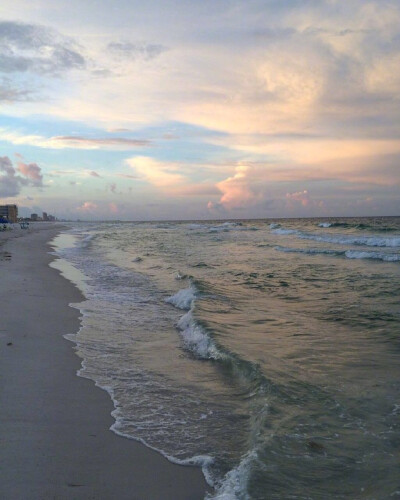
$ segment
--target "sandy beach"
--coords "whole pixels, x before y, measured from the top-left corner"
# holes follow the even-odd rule
[[[175,499],[203,499],[207,488],[200,469],[171,464],[159,454],[132,440],[119,437],[109,430],[113,422],[111,415],[113,405],[107,393],[95,387],[94,383],[75,375],[81,364],[73,349],[73,344],[64,339],[63,335],[79,330],[79,312],[67,305],[82,300],[80,292],[55,269],[49,267],[52,258],[48,243],[60,230],[60,226],[40,222],[25,231],[18,228],[0,234],[0,496],[3,500],[56,499]]]

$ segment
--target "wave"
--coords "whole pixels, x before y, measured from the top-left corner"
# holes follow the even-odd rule
[[[188,311],[180,319],[177,324],[177,327],[180,332],[186,349],[190,351],[197,357],[204,359],[222,359],[223,355],[218,349],[213,341],[202,326],[196,322],[193,316],[193,312],[195,299],[198,293],[194,285],[192,283],[189,288],[179,290],[175,295],[165,299],[165,302],[169,303],[180,309]]]
[[[165,299],[165,302],[169,303],[180,309],[187,310],[189,311],[196,296],[196,289],[192,286],[188,287],[190,288],[180,290],[174,295],[170,297]]]
[[[348,235],[322,234],[318,234],[306,233],[298,230],[278,228],[271,231],[273,234],[280,235],[293,235],[301,239],[310,240],[327,243],[334,243],[344,245],[368,246],[375,247],[400,247],[400,236],[387,237],[371,236],[354,236]]]
[[[249,449],[242,457],[238,465],[229,470],[221,479],[215,479],[210,468],[212,464],[208,456],[206,462],[203,466],[203,472],[208,483],[215,488],[215,493],[207,495],[207,499],[220,500],[249,499],[250,497],[247,491],[249,478],[258,457],[257,451],[262,444],[261,437],[269,407],[265,397],[269,392],[271,385],[262,373],[258,365],[242,358],[218,344],[210,331],[197,321],[194,315],[196,299],[200,296],[198,289],[192,281],[189,288],[183,289],[165,300],[176,307],[187,311],[179,320],[176,325],[182,338],[184,347],[199,359],[219,362],[240,384],[245,386],[245,392],[252,401],[252,408],[256,415],[253,419],[254,425],[252,432],[253,439],[249,445]]]
[[[397,229],[391,226],[374,224],[370,224],[359,222],[349,222],[339,221],[331,222],[325,221],[327,222],[322,222],[318,223],[318,227],[327,228],[343,228],[365,230],[369,230],[377,232],[389,232],[394,231]]]
[[[209,227],[206,224],[194,223],[186,225],[187,229],[192,230],[206,229]]]
[[[227,221],[220,224],[213,224],[215,225],[206,224],[194,223],[186,225],[187,230],[196,231],[205,230],[209,233],[217,233],[235,231],[233,230],[240,231],[255,231],[260,230],[254,226],[246,226],[241,222]]]
[[[400,254],[396,254],[379,252],[370,251],[370,252],[365,251],[347,250],[336,250],[326,249],[312,248],[304,249],[288,247],[277,246],[273,248],[276,250],[287,253],[300,253],[310,255],[316,255],[320,254],[324,255],[343,256],[350,259],[366,259],[379,260],[387,262],[400,262]]]
[[[116,396],[116,392],[112,386],[101,383],[90,376],[86,374],[86,362],[82,359],[81,367],[77,372],[77,376],[84,378],[88,378],[94,381],[95,386],[107,392],[113,402],[114,408],[111,414],[115,421],[111,426],[110,430],[119,436],[142,443],[145,446],[159,453],[172,463],[185,466],[196,466],[201,467],[207,483],[213,487],[214,483],[213,476],[210,470],[215,460],[209,455],[197,455],[184,459],[177,458],[167,453],[162,449],[152,445],[145,439],[131,434],[125,431],[124,432],[126,420],[121,410],[121,405]],[[77,334],[67,334],[63,336],[66,340],[74,343],[78,348],[80,347],[79,334],[83,327],[82,325]],[[70,304],[80,310],[83,318],[85,312],[80,306],[80,304]]]
[[[224,353],[221,352],[203,327],[195,321],[191,309],[185,315],[181,317],[177,324],[177,327],[180,331],[185,347],[197,357],[203,359],[208,359],[213,360],[224,359]]]
[[[250,474],[252,469],[252,465],[255,460],[257,460],[257,454],[256,450],[250,450],[242,459],[239,465],[227,473],[217,489],[217,493],[214,495],[207,495],[205,500],[233,500],[238,499],[245,500],[249,500],[250,496],[246,492]]]
[[[287,253],[300,253],[312,255],[318,254],[333,255],[344,255],[345,251],[325,249],[312,248],[304,249],[288,247],[277,246],[273,248],[275,249],[275,250]]]
[[[393,254],[377,252],[373,252],[357,251],[349,250],[345,252],[345,256],[350,259],[370,259],[381,260],[387,262],[400,262],[400,254]]]
[[[216,233],[233,231],[256,231],[260,230],[257,227],[253,226],[246,226],[242,224],[244,223],[238,222],[226,222],[220,225],[210,227],[208,232],[211,233]]]
[[[81,248],[85,248],[89,247],[92,242],[96,237],[96,234],[90,234],[86,236],[78,243],[78,246]]]

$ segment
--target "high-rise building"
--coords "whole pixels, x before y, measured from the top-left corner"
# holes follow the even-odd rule
[[[18,209],[17,205],[0,205],[0,217],[1,217],[8,220],[9,222],[13,223],[17,222],[18,214]]]

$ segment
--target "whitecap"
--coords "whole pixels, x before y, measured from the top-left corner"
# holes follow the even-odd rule
[[[180,309],[189,310],[196,296],[196,292],[195,288],[191,286],[191,287],[184,289],[179,290],[176,294],[172,296],[165,299],[165,302],[169,303]]]
[[[350,259],[370,259],[381,260],[387,262],[400,262],[400,254],[393,254],[377,252],[373,252],[359,251],[349,250],[345,252],[345,256]]]

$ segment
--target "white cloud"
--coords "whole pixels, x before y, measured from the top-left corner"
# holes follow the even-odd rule
[[[126,160],[126,162],[140,178],[160,189],[168,190],[174,188],[187,182],[187,178],[180,172],[181,166],[178,164],[170,162],[162,162],[149,157],[139,156]]]

